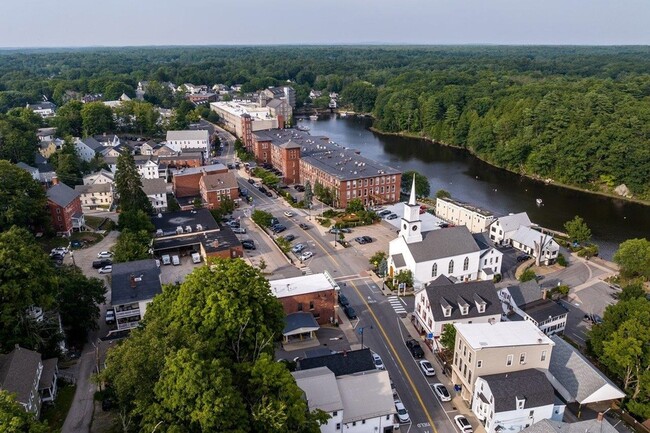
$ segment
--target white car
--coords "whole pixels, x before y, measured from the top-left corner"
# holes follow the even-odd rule
[[[454,420],[456,424],[462,433],[472,433],[473,431],[471,424],[469,422],[465,416],[462,415],[458,415],[454,417]]]
[[[426,376],[435,376],[435,371],[432,365],[429,361],[425,360],[420,360],[419,364],[422,370]]]
[[[102,251],[97,254],[97,257],[101,259],[105,259],[110,258],[113,256],[113,253],[108,251]]]
[[[68,253],[68,249],[64,247],[59,247],[52,249],[50,255],[52,256],[56,254],[59,254],[64,256]]]
[[[234,227],[236,228],[232,228],[233,233],[238,234],[246,234],[247,232],[245,228],[241,227]]]
[[[374,353],[372,353],[373,360],[375,365],[378,370],[385,370],[385,367],[381,358],[378,354]]]
[[[288,217],[293,217],[294,215],[294,213],[290,211],[286,211],[285,210],[284,215]]]
[[[172,264],[175,266],[180,265],[180,260],[178,255],[174,255],[170,258],[172,259]]]
[[[441,383],[436,383],[430,386],[432,387],[432,388],[439,399],[444,402],[449,401],[451,401],[451,396],[448,391],[446,387]]]
[[[112,271],[112,265],[108,265],[103,267],[98,270],[99,274],[104,274],[111,273]]]
[[[408,423],[410,420],[409,414],[404,405],[400,400],[396,400],[395,403],[395,407],[397,411],[397,416],[401,424],[402,423]]]
[[[314,255],[313,252],[309,251],[305,251],[307,252],[303,252],[300,257],[300,260],[303,261],[310,259]]]
[[[105,323],[111,325],[109,324],[115,323],[115,314],[114,310],[110,309],[106,311],[105,319]]]
[[[170,255],[166,254],[165,255],[161,255],[163,256],[161,257],[163,265],[167,265],[171,264],[171,260]]]
[[[297,253],[295,254],[299,253],[306,248],[306,245],[299,243],[300,244],[296,244],[292,249],[292,252]]]

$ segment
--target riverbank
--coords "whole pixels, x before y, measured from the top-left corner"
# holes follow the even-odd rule
[[[566,184],[552,180],[544,180],[538,177],[523,173],[514,171],[497,165],[483,158],[471,149],[460,146],[452,145],[442,142],[420,135],[401,132],[402,133],[386,132],[371,126],[368,129],[374,133],[387,136],[393,136],[416,139],[424,140],[436,145],[462,150],[468,153],[479,160],[495,168],[509,172],[526,178],[532,180],[541,184],[557,186],[558,187],[605,197],[638,204],[646,206],[650,206],[650,201],[640,199],[632,197],[621,196],[617,194],[605,191],[598,191],[586,189],[575,185]]]

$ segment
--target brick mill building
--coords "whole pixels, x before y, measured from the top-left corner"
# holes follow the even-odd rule
[[[47,190],[47,203],[52,219],[52,224],[57,234],[68,236],[74,231],[82,231],[85,225],[84,215],[82,210],[80,196],[79,192],[60,182],[55,176],[53,179],[53,186]]]

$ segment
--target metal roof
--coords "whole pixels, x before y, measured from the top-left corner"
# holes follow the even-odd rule
[[[297,386],[305,392],[309,410],[312,411],[316,409],[320,409],[328,413],[339,411],[344,409],[338,387],[336,378],[333,372],[326,367],[313,368],[315,369],[296,371],[291,373],[296,381]]]

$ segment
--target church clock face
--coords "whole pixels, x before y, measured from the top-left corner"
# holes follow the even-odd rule
[[[413,225],[412,227],[412,231],[417,231],[418,229],[417,225]]]

